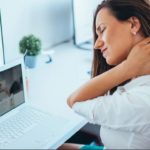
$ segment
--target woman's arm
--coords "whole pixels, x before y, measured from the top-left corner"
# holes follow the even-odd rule
[[[72,105],[76,102],[84,101],[86,100],[95,98],[95,97],[104,95],[107,91],[118,85],[123,82],[131,78],[127,67],[125,67],[125,62],[124,62],[119,65],[104,73],[93,78],[86,83],[78,89],[69,97],[67,101],[69,106],[72,107]]]
[[[128,60],[126,60],[120,64],[106,72],[90,80],[85,84],[74,92],[68,99],[67,102],[70,107],[76,102],[79,102],[94,98],[100,96],[104,95],[107,91],[120,84],[124,82],[137,76],[138,76],[146,74],[150,74],[150,38],[146,38],[141,42],[136,45],[131,51],[127,59]]]

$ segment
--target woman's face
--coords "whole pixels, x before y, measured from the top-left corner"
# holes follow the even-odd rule
[[[96,33],[98,37],[95,43],[95,49],[99,49],[106,61],[109,65],[117,65],[127,58],[128,55],[130,51],[134,44],[133,34],[131,34],[131,23],[128,21],[120,21],[115,18],[111,13],[108,8],[102,8],[98,13],[96,19]]]

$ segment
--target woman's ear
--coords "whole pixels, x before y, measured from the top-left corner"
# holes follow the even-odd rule
[[[131,32],[134,36],[135,35],[140,31],[141,25],[141,24],[138,18],[133,16],[134,17],[130,17],[128,21],[130,22],[131,26]]]

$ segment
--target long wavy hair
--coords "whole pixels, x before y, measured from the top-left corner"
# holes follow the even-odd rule
[[[95,43],[98,37],[96,33],[96,26],[95,28],[96,19],[98,12],[103,8],[108,8],[111,12],[114,17],[120,21],[125,21],[129,19],[130,17],[134,16],[138,18],[141,24],[141,31],[145,37],[149,37],[150,35],[150,0],[103,0],[102,2],[97,8],[94,15],[93,26],[93,30],[94,42],[92,43]],[[91,74],[93,78],[94,77],[103,73],[107,71],[112,68],[114,67],[109,65],[108,65],[105,59],[102,55],[102,54],[98,49],[94,49],[93,53],[92,72]],[[113,87],[115,88],[111,89],[110,93],[113,93],[116,89],[118,87]]]

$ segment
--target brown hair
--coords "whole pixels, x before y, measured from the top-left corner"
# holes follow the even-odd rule
[[[129,18],[133,16],[137,17],[140,21],[141,25],[141,31],[144,35],[145,37],[149,37],[150,35],[150,0],[111,0],[103,0],[102,2],[97,8],[94,15],[93,26],[94,44],[98,37],[96,33],[96,29],[95,24],[97,15],[100,10],[105,7],[109,9],[114,17],[115,17],[120,21],[125,21],[129,19]],[[94,50],[93,54],[92,73],[92,77],[94,77],[98,75],[107,71],[113,67],[107,64],[106,61],[99,50],[95,49]],[[113,90],[112,88],[112,94],[115,89],[116,89],[115,87]]]

